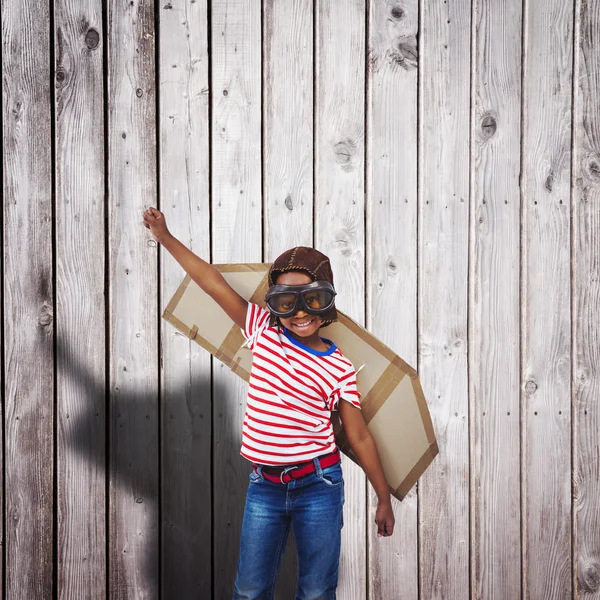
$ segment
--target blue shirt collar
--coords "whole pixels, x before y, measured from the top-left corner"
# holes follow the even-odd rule
[[[311,348],[307,346],[300,341],[296,338],[284,327],[283,332],[287,339],[295,345],[309,353],[318,356],[326,356],[330,355],[337,350],[337,346],[330,340],[326,338],[319,338],[330,345],[329,349],[325,351],[318,351]]]

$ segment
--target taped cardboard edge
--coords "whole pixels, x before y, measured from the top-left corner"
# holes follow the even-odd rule
[[[436,444],[435,432],[422,387],[418,379],[413,379],[412,384],[413,388],[426,436],[430,444]]]
[[[188,286],[191,281],[191,277],[187,273],[184,279],[167,305],[163,313],[162,317],[169,321],[168,316],[172,316],[173,312],[176,308],[184,294]]]
[[[374,337],[364,328],[342,313],[338,309],[338,320],[370,346],[396,366],[407,374],[413,379],[418,377],[417,371],[403,360],[388,347]]]
[[[398,488],[391,493],[400,500],[404,499],[408,493],[416,483],[419,478],[424,472],[440,451],[435,440],[428,448],[413,468],[404,479]]]
[[[239,365],[239,359],[236,361],[227,360],[226,357],[219,357],[219,349],[208,342],[201,337],[196,336],[198,329],[195,324],[191,329],[176,317],[173,315],[165,311],[162,316],[166,321],[170,323],[190,339],[202,347],[229,367],[233,371],[248,382],[251,374]]]
[[[241,330],[237,324],[234,324],[223,341],[215,357],[231,367],[232,371],[237,373],[244,369],[239,369],[239,357],[236,363],[236,356],[245,340]],[[263,278],[247,302],[254,304],[260,304],[264,298],[266,294],[268,286],[268,273],[266,270]],[[228,361],[223,358],[228,355],[232,356],[234,361]]]
[[[383,372],[369,391],[361,400],[361,410],[364,419],[367,425],[370,423],[386,400],[406,375],[406,374],[399,369],[397,365],[392,362],[388,366]]]
[[[422,456],[411,470],[405,477],[397,490],[388,485],[388,488],[391,494],[400,501],[404,499],[439,452],[437,444],[434,440]],[[359,466],[361,465],[349,445],[343,426],[341,426],[335,433],[336,443],[342,452],[351,460]]]

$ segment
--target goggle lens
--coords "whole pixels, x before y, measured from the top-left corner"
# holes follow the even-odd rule
[[[332,293],[327,291],[322,290],[320,291],[312,291],[304,293],[303,296],[304,301],[307,307],[311,309],[316,310],[322,309],[330,306],[333,301],[334,297]]]
[[[271,297],[268,302],[269,306],[274,310],[279,313],[285,313],[291,311],[294,307],[296,303],[296,294],[278,294]]]

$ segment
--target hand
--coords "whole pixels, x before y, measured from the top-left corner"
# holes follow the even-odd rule
[[[380,500],[377,507],[375,520],[378,528],[377,538],[391,536],[394,529],[395,519],[392,507],[391,501],[389,498],[386,500]]]
[[[170,235],[170,233],[166,225],[166,221],[163,213],[154,207],[149,207],[143,214],[144,227],[150,229],[157,242],[161,243],[164,239]]]

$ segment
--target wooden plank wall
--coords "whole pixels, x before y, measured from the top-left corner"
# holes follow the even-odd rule
[[[332,257],[340,307],[419,369],[441,453],[403,503],[394,501],[397,526],[393,538],[377,539],[373,523],[376,500],[360,469],[345,460],[346,497],[339,599],[600,599],[600,259],[600,19],[600,0],[262,0],[110,0],[2,0],[2,326],[0,330],[2,383],[0,599],[231,598],[249,465],[238,454],[246,384],[159,318],[183,274],[140,224],[143,209],[152,205],[164,210],[171,231],[198,254],[215,262],[267,262],[292,245],[313,245]],[[278,600],[293,598],[296,578],[295,555],[290,541],[276,590]]]

